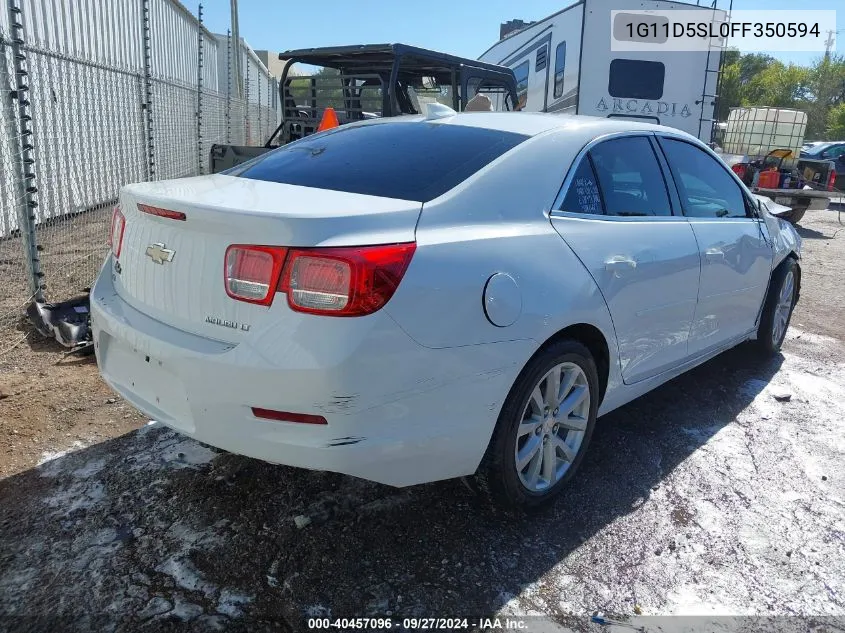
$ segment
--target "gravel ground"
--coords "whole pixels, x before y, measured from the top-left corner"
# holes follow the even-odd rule
[[[42,270],[46,283],[45,295],[48,301],[61,301],[81,295],[93,281],[108,250],[107,242],[112,210],[111,204],[81,213],[47,221],[37,225],[37,236]],[[9,345],[4,345],[4,332],[13,321],[16,314],[29,303],[31,296],[22,263],[22,245],[20,235],[16,233],[11,236],[0,236],[0,279],[4,280],[0,288],[0,352]]]
[[[805,245],[803,293],[782,355],[762,360],[747,344],[736,348],[600,420],[583,467],[563,498],[548,511],[517,517],[485,507],[460,480],[398,490],[339,475],[279,467],[213,450],[141,418],[104,386],[91,359],[66,358],[50,343],[30,339],[0,357],[0,533],[0,630],[227,630],[305,631],[308,616],[517,616],[540,614],[558,624],[541,630],[598,630],[586,618],[596,610],[656,630],[666,630],[667,620],[649,620],[650,615],[834,616],[825,630],[845,630],[845,312],[845,232],[831,211],[810,213],[801,224]],[[800,619],[796,630],[809,630],[808,622]]]

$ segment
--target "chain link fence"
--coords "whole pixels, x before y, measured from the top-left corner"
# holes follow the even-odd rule
[[[121,186],[133,182],[185,177],[207,173],[210,148],[215,143],[262,145],[278,123],[278,84],[244,41],[236,43],[228,35],[212,34],[201,24],[202,6],[196,16],[174,0],[2,0],[0,15],[0,185],[0,331],[12,327],[33,297],[57,302],[80,295],[93,281],[106,254],[111,212]],[[240,54],[243,78],[238,92],[233,56]]]

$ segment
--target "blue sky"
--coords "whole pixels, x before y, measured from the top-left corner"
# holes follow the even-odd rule
[[[497,40],[500,22],[515,18],[530,20],[540,19],[570,4],[572,0],[531,0],[524,2],[509,0],[362,0],[353,1],[315,0],[296,2],[288,0],[239,0],[239,17],[241,36],[254,48],[280,51],[297,48],[347,44],[400,42],[443,51],[475,59]],[[230,0],[204,0],[205,25],[213,32],[225,33],[230,23]],[[794,0],[734,0],[733,9],[793,9],[802,5]],[[837,29],[845,29],[845,2],[841,0],[815,0],[805,8],[838,10]],[[817,57],[819,53],[774,53],[781,60],[807,64]],[[845,50],[845,32],[839,34],[839,51]],[[182,0],[190,10],[196,14],[196,6],[189,0]],[[727,8],[729,0],[719,0],[719,8]]]

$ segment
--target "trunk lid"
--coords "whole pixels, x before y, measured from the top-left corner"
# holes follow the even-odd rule
[[[115,284],[118,294],[130,305],[156,319],[184,331],[235,344],[248,334],[242,325],[255,329],[284,298],[277,297],[271,307],[237,301],[227,295],[224,283],[224,258],[227,247],[233,244],[297,247],[322,246],[361,246],[413,241],[422,203],[241,178],[218,174],[185,179],[128,185],[121,190],[120,203],[126,221]],[[184,213],[185,220],[172,219],[140,212],[138,204]]]

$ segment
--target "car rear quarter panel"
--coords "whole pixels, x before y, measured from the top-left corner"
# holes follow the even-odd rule
[[[385,308],[400,327],[420,345],[437,349],[520,340],[528,341],[523,357],[511,359],[519,371],[542,344],[565,327],[585,322],[601,330],[610,348],[611,368],[617,366],[615,334],[606,304],[590,275],[552,226],[547,214],[574,157],[588,139],[575,134],[575,141],[557,133],[549,133],[531,139],[489,165],[453,191],[425,205],[416,232],[417,250],[395,296]],[[520,304],[517,320],[505,327],[496,326],[485,316],[485,285],[495,273],[506,273],[517,283]]]

